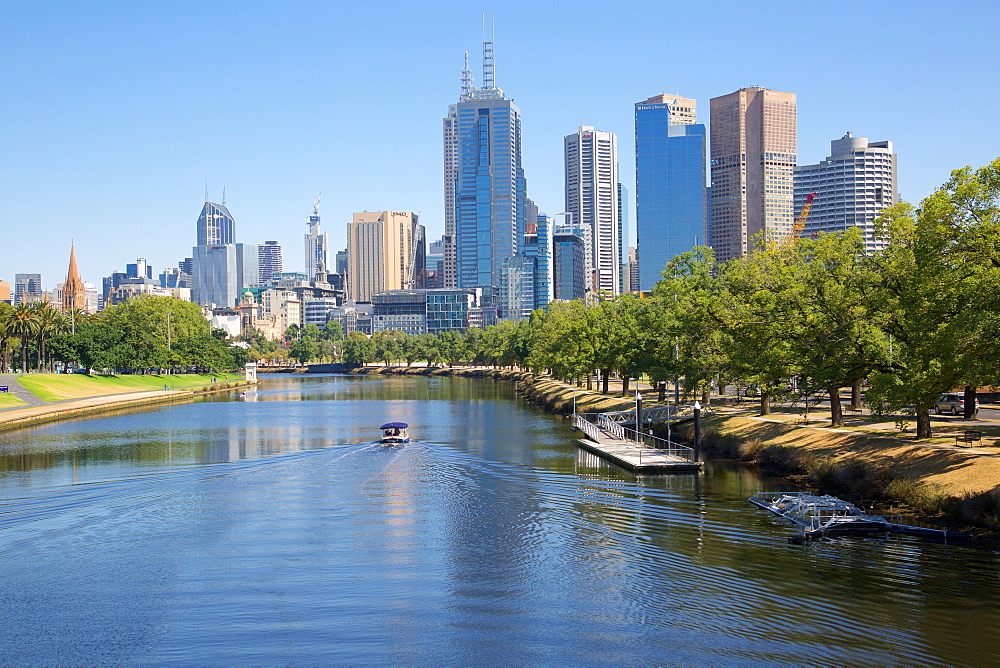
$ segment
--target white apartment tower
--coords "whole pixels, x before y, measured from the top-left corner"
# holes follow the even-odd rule
[[[326,274],[329,270],[327,256],[327,234],[320,231],[320,218],[319,214],[320,196],[315,197],[312,213],[309,218],[309,231],[305,236],[305,273],[310,280],[326,281]]]
[[[588,278],[591,290],[613,295],[620,294],[621,248],[619,217],[617,142],[615,133],[599,131],[590,126],[580,126],[577,132],[564,138],[565,156],[565,199],[566,211],[572,214],[572,224],[590,230],[592,243],[591,260],[593,276]]]
[[[864,233],[866,252],[870,254],[885,248],[888,241],[875,235],[874,220],[887,208],[900,200],[897,190],[897,158],[890,141],[871,142],[865,137],[854,137],[849,131],[843,138],[831,140],[831,155],[818,164],[797,166],[795,170],[795,210],[800,211],[809,193],[816,193],[803,233],[806,237],[820,233],[842,232],[851,227],[861,228]]]

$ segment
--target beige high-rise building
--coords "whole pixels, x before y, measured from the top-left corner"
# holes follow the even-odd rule
[[[422,270],[417,241],[422,238],[418,231],[418,216],[412,212],[382,211],[354,213],[347,233],[348,297],[356,302],[369,302],[373,294],[389,290],[410,289],[415,287],[417,270]]]
[[[11,303],[11,290],[10,283],[0,280],[0,302]]]
[[[752,248],[755,236],[762,232],[766,240],[780,242],[791,234],[794,221],[794,171],[796,164],[796,94],[756,87],[741,89],[731,94],[710,99],[711,215],[709,242],[720,262],[744,255]]]

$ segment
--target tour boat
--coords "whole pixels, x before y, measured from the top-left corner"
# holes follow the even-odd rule
[[[380,427],[383,433],[380,442],[386,444],[396,444],[409,442],[409,437],[407,432],[408,424],[401,422],[391,422],[385,424]]]

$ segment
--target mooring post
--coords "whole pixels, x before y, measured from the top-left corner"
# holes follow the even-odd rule
[[[636,422],[635,431],[640,437],[640,443],[645,440],[642,437],[643,432],[642,425],[642,397],[638,389],[638,385],[636,385],[635,406],[635,416]]]
[[[697,399],[693,405],[694,413],[694,461],[701,461],[701,406]]]

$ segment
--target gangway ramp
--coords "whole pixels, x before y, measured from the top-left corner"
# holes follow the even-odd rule
[[[677,473],[700,472],[702,464],[694,460],[694,452],[692,448],[629,429],[604,414],[574,414],[573,426],[586,434],[587,438],[578,439],[579,444],[585,449],[628,470],[639,473]]]

